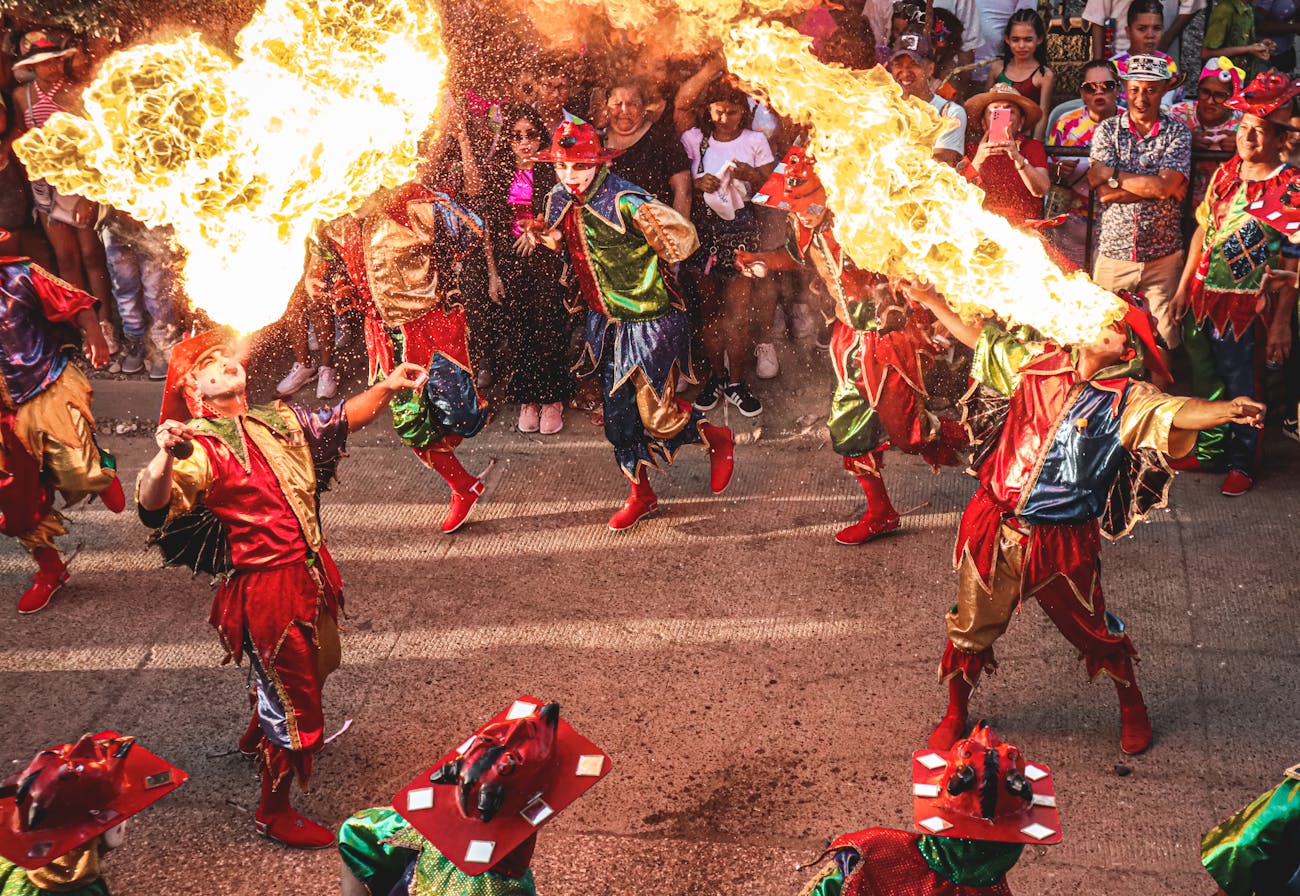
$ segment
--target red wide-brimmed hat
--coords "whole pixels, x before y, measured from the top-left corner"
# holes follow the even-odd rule
[[[187,399],[186,378],[200,358],[210,350],[236,341],[236,333],[232,328],[222,326],[194,335],[179,342],[173,347],[168,367],[159,419],[160,424],[166,420],[186,421],[198,415],[197,409],[192,407]]]
[[[1300,80],[1272,69],[1259,74],[1242,90],[1226,101],[1225,105],[1233,109],[1262,118],[1266,118],[1286,105],[1300,93]]]
[[[437,763],[420,774],[394,797],[393,808],[460,870],[474,877],[491,869],[607,774],[612,764],[607,754],[561,719],[559,703],[547,703],[530,696],[521,696]]]
[[[1132,336],[1138,339],[1143,351],[1143,363],[1146,368],[1162,377],[1165,382],[1171,382],[1173,377],[1167,366],[1161,353],[1163,345],[1158,334],[1157,323],[1147,304],[1145,297],[1140,294],[1121,289],[1117,294],[1127,303],[1127,308],[1123,322]]]
[[[76,47],[65,47],[50,34],[44,31],[37,30],[28,32],[21,37],[18,44],[18,56],[12,67],[15,71],[23,67],[30,66],[45,60],[70,56],[77,52]]]
[[[533,157],[534,161],[547,162],[571,162],[601,164],[607,162],[621,154],[621,150],[610,150],[605,148],[599,134],[593,126],[585,122],[577,123],[566,120],[555,130],[550,147]]]
[[[824,187],[815,171],[815,160],[804,147],[795,144],[790,149],[769,178],[752,198],[754,204],[778,209],[795,214],[811,213],[816,215],[825,210],[826,196]]]
[[[187,780],[188,774],[139,745],[134,738],[106,730],[97,735],[86,734],[74,743],[62,744],[38,753],[25,769],[0,782],[0,855],[23,868],[38,869],[111,829],[174,790]]]
[[[957,742],[950,751],[921,750],[912,755],[915,826],[929,835],[998,842],[1053,844],[1062,841],[1060,821],[1050,769],[1040,763],[1027,763],[1016,746],[1001,742],[984,721],[980,721],[969,738]]]

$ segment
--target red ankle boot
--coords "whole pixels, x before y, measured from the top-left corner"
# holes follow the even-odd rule
[[[29,587],[20,598],[17,609],[20,614],[34,614],[44,609],[49,603],[52,597],[69,579],[65,566],[57,550],[52,548],[38,548],[33,555],[38,565],[38,570],[34,575]]]
[[[453,491],[448,512],[441,526],[441,531],[445,534],[449,534],[459,529],[467,520],[473,508],[485,490],[485,482],[480,479],[474,479],[473,483],[467,487],[464,492]]]
[[[115,476],[109,486],[99,496],[104,506],[113,513],[121,513],[125,508],[126,500],[120,478]]]
[[[314,822],[292,809],[289,800],[289,791],[292,781],[292,776],[286,776],[276,788],[270,784],[271,776],[263,769],[262,776],[262,797],[255,815],[255,826],[258,833],[285,846],[301,849],[323,849],[333,847],[335,843],[334,833],[328,828]]]
[[[731,429],[703,423],[700,427],[707,441],[710,463],[710,490],[715,495],[722,494],[728,486],[734,472],[734,438]]]
[[[452,451],[441,451],[426,448],[414,450],[422,462],[435,471],[447,482],[452,491],[450,506],[440,528],[445,535],[455,532],[466,522],[473,508],[485,491],[485,481],[469,474]]]
[[[650,485],[645,470],[641,470],[632,484],[631,492],[621,509],[614,513],[608,521],[608,525],[611,530],[620,531],[630,528],[646,516],[658,510],[657,497]]]
[[[857,478],[868,501],[868,509],[858,522],[841,530],[836,534],[835,539],[838,543],[846,545],[857,545],[865,543],[900,527],[900,518],[888,496],[877,461],[876,465],[877,473],[857,473]]]
[[[927,744],[930,749],[943,751],[950,750],[955,743],[965,735],[967,726],[969,697],[973,690],[972,686],[959,671],[948,681],[950,698],[946,713],[930,735]]]
[[[1135,755],[1143,753],[1150,748],[1153,737],[1152,727],[1147,709],[1141,693],[1135,681],[1126,686],[1116,681],[1116,686],[1120,701],[1121,733],[1120,743],[1122,752],[1129,755]]]

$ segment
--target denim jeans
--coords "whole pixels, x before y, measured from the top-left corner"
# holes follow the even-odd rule
[[[115,233],[112,228],[105,228],[103,235],[113,292],[125,336],[130,339],[143,338],[150,321],[149,333],[155,344],[164,349],[174,340],[175,316],[172,295],[172,276],[166,259],[135,241]]]

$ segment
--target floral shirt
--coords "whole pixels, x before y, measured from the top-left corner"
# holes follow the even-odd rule
[[[1125,111],[1099,124],[1095,130],[1090,153],[1091,161],[1123,172],[1154,175],[1164,170],[1177,171],[1188,177],[1191,165],[1191,135],[1187,127],[1163,112],[1149,134],[1143,138],[1132,126],[1129,113]],[[1135,262],[1148,262],[1180,252],[1184,249],[1181,227],[1181,202],[1171,197],[1163,199],[1145,199],[1134,202],[1108,202],[1103,204],[1099,250],[1101,254],[1113,259]]]

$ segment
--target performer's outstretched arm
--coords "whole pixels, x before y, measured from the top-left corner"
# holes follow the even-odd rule
[[[346,401],[344,407],[348,422],[349,433],[357,431],[374,421],[390,403],[396,394],[401,391],[422,389],[428,378],[427,370],[412,362],[403,362],[395,367],[393,371],[381,382]]]
[[[967,347],[975,348],[984,322],[978,320],[973,323],[968,323],[950,307],[942,296],[929,284],[919,284],[907,281],[899,281],[900,286],[909,300],[928,308],[950,333]]]

